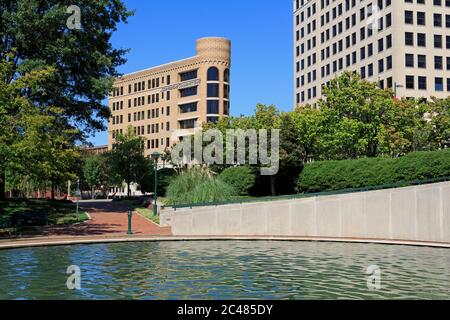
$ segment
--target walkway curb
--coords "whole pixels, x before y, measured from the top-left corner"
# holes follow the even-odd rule
[[[372,239],[323,238],[301,237],[280,237],[272,236],[260,237],[262,236],[254,237],[250,236],[246,237],[238,236],[221,237],[203,236],[193,237],[171,236],[160,236],[154,235],[152,236],[130,236],[108,237],[95,237],[73,238],[58,239],[44,238],[38,238],[31,240],[26,239],[10,241],[0,241],[0,250],[5,249],[12,249],[33,247],[50,246],[78,245],[89,244],[115,243],[134,242],[150,242],[173,241],[287,241],[310,242],[329,242],[352,243],[363,243],[374,244],[397,245],[420,246],[442,248],[450,248],[450,243],[425,242],[409,241],[382,240]]]

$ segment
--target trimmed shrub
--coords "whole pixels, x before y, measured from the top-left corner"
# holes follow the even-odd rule
[[[166,196],[166,202],[168,205],[205,203],[227,201],[232,200],[237,194],[234,188],[221,180],[213,177],[206,171],[197,168],[193,168],[172,179],[167,189]]]
[[[404,182],[406,183],[421,180],[425,180],[442,178],[450,176],[450,149],[427,152],[417,152],[411,153],[399,158],[365,158],[353,160],[331,161],[323,161],[306,164],[297,182],[297,191],[301,193],[309,193],[338,190],[371,187]]]
[[[255,185],[256,176],[248,166],[241,166],[239,167],[233,167],[227,168],[223,171],[222,171],[218,177],[218,179],[233,187],[238,195],[248,195],[249,189]]]

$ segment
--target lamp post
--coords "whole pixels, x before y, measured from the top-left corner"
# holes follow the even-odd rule
[[[154,216],[157,216],[157,184],[158,180],[157,176],[158,170],[158,161],[161,155],[160,153],[156,152],[155,152],[151,154],[151,156],[154,161],[154,165],[155,179],[154,184],[155,182],[154,189],[154,197],[153,212]]]
[[[132,231],[132,212],[130,209],[128,212],[128,229],[127,233],[128,235],[132,235],[133,234]]]
[[[401,88],[404,86],[402,85],[401,85],[396,82],[394,82],[394,99],[397,99],[397,88]]]
[[[78,178],[77,183],[77,197],[76,210],[76,214],[78,218],[79,210],[79,197],[81,197],[80,186],[80,181]]]

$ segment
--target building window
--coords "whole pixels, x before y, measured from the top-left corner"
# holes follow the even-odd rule
[[[418,68],[426,68],[426,55],[418,55]]]
[[[225,99],[229,99],[230,86],[228,84],[224,84],[224,97]]]
[[[219,121],[219,117],[207,117],[207,122],[210,123],[217,123]]]
[[[223,112],[224,114],[225,115],[229,115],[230,106],[229,101],[225,101],[223,102],[224,106],[223,105],[224,109]]]
[[[180,129],[192,129],[196,127],[197,119],[188,119],[190,120],[185,120],[179,121]]]
[[[197,110],[197,102],[192,102],[194,103],[191,103],[179,105],[180,113],[185,113],[196,112]]]
[[[414,45],[414,41],[413,38],[414,34],[411,32],[406,32],[405,35],[405,45],[412,46]]]
[[[188,88],[180,89],[180,97],[185,97],[197,95],[197,86]]]
[[[442,27],[442,15],[440,14],[434,14],[434,26],[437,27]]]
[[[190,80],[198,78],[197,77],[197,70],[193,70],[191,71],[185,72],[180,74],[180,78],[181,82]]]
[[[442,48],[442,36],[440,35],[434,35],[434,47],[437,48]]]
[[[404,15],[405,23],[406,24],[413,24],[414,22],[413,15],[413,11],[405,11]]]
[[[207,72],[207,80],[210,81],[219,81],[219,72],[217,68],[215,67],[210,67]]]
[[[405,57],[405,66],[408,67],[414,67],[414,55],[412,54],[406,54]]]
[[[415,88],[414,81],[414,76],[407,75],[405,79],[406,87],[408,89],[413,89]]]
[[[230,71],[228,68],[224,70],[224,82],[225,82],[229,83],[230,81]]]
[[[441,56],[436,56],[434,57],[435,63],[435,69],[438,70],[442,70],[443,68],[443,57]]]
[[[388,56],[386,59],[386,66],[387,70],[393,69],[392,68],[392,56]]]
[[[219,97],[219,84],[215,83],[211,83],[207,84],[207,97]]]
[[[426,47],[426,35],[423,33],[419,33],[418,32],[417,37],[418,46],[422,47]]]
[[[435,79],[435,91],[443,91],[443,78],[437,77]]]
[[[207,114],[219,114],[219,101],[217,100],[207,100]]]
[[[419,76],[418,79],[418,86],[420,90],[426,90],[427,88],[427,78],[423,76]]]
[[[423,27],[426,23],[425,14],[425,12],[417,12],[417,24],[419,25],[423,25]]]

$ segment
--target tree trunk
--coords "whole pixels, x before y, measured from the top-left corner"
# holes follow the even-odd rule
[[[6,180],[5,173],[4,171],[0,169],[0,200],[4,200],[5,198],[5,186]]]
[[[94,194],[94,187],[92,187],[91,190],[91,195],[92,199],[95,199]]]
[[[271,191],[271,195],[274,196],[276,195],[275,184],[275,175],[271,175],[270,178]]]
[[[55,183],[54,179],[52,179],[51,184],[51,200],[55,200]]]
[[[130,182],[127,182],[127,186],[128,190],[127,191],[128,197],[131,197],[131,195]]]

